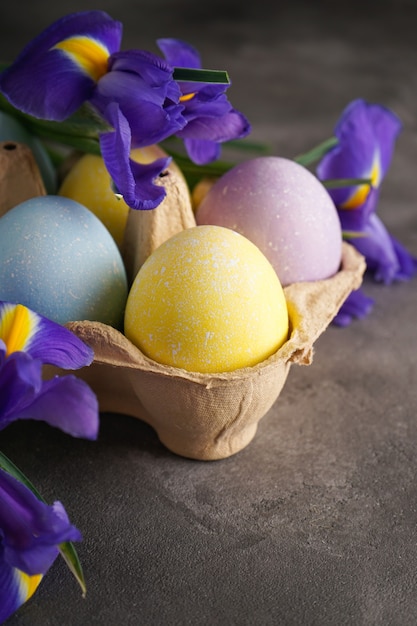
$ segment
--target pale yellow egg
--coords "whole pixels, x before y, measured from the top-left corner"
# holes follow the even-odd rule
[[[203,177],[194,187],[192,190],[191,196],[193,211],[196,212],[201,203],[216,181],[216,178],[212,177]]]
[[[112,188],[110,176],[106,168],[102,157],[90,154],[85,154],[78,160],[65,177],[58,191],[59,195],[67,197],[80,203],[86,207],[97,216],[110,232],[119,247],[121,246],[129,208],[123,199],[118,199]]]
[[[166,241],[153,252],[138,272],[130,291],[125,312],[125,335],[149,357],[160,363],[196,372],[211,373],[231,371],[257,364],[275,353],[287,339],[289,330],[287,305],[282,287],[274,269],[257,247],[242,235],[223,227],[208,225],[186,229]]]
[[[73,166],[65,177],[60,187],[58,194],[72,199],[82,204],[95,214],[109,230],[119,247],[122,245],[129,209],[124,200],[117,197],[111,183],[111,179],[101,156],[89,154],[84,154]],[[157,144],[143,148],[132,149],[131,156],[133,160],[145,164],[152,162],[159,158],[168,156]]]

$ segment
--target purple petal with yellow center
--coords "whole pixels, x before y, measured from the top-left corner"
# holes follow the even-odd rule
[[[396,139],[401,129],[401,122],[395,114],[383,106],[368,103],[360,98],[349,104],[344,111],[335,129],[335,135],[338,140],[338,144],[324,156],[317,168],[317,174],[320,179],[360,178],[370,180],[371,184],[361,184],[353,187],[330,189],[329,192],[341,214],[344,228],[350,230],[359,229],[365,224],[368,217],[376,208],[377,192],[390,164]]]
[[[17,419],[31,419],[42,420],[76,437],[95,439],[98,433],[99,422],[97,398],[87,384],[73,376],[56,377],[48,381],[42,381],[42,372],[43,364],[50,364],[66,369],[76,369],[92,363],[93,351],[69,330],[19,304],[0,302],[0,430]]]
[[[122,195],[124,200],[131,208],[145,210],[152,209],[159,205],[166,195],[164,187],[154,182],[157,178],[167,167],[171,159],[165,158],[159,159],[149,164],[141,164],[130,159],[131,141],[130,126],[116,103],[111,103],[106,112],[106,116],[110,121],[115,130],[101,135],[100,140],[101,151],[107,168],[118,192]]]
[[[66,328],[32,311],[23,305],[6,302],[0,302],[0,339],[5,343],[6,355],[19,351],[27,352],[34,359],[38,359],[42,362],[66,369],[77,369],[91,364],[94,355],[92,349]]]
[[[84,11],[66,16],[55,22],[28,44],[10,67],[3,71],[0,77],[0,89],[13,106],[22,111],[36,117],[56,121],[64,120],[77,110],[83,102],[91,98],[97,82],[107,71],[109,56],[120,48],[122,29],[121,24],[102,11]]]
[[[42,580],[43,576],[40,574],[30,576],[22,571],[7,564],[4,560],[4,548],[0,544],[0,622],[1,624],[26,602],[34,593]]]

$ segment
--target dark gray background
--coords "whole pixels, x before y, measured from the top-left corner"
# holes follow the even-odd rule
[[[377,301],[372,316],[343,330],[331,326],[318,341],[311,367],[294,366],[279,400],[261,422],[254,442],[234,457],[218,462],[194,462],[172,455],[159,442],[152,428],[127,416],[103,415],[98,443],[76,441],[42,424],[24,423],[10,427],[1,433],[1,447],[32,479],[49,502],[60,498],[85,539],[78,547],[89,589],[84,600],[61,559],[56,562],[32,600],[8,621],[8,626],[160,625],[370,625],[412,625],[417,623],[417,468],[416,281],[384,287],[365,280],[365,291]],[[80,9],[102,8],[125,24],[123,47],[148,48],[156,53],[155,38],[170,36],[184,38],[201,50],[205,67],[228,69],[233,84],[229,92],[231,100],[253,123],[253,138],[272,142],[277,155],[292,157],[330,136],[342,109],[357,96],[392,107],[404,123],[390,171],[383,184],[379,213],[389,229],[417,255],[417,39],[417,5],[414,1],[312,2],[251,2],[244,8],[240,1],[146,1],[58,2],[0,2],[0,58],[11,61],[25,43],[58,16]]]

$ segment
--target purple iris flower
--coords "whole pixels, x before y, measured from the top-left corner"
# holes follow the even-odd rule
[[[86,383],[72,375],[58,376],[46,381],[42,381],[42,368],[45,363],[61,368],[73,370],[89,365],[93,358],[93,350],[67,329],[34,312],[23,305],[0,301],[0,431],[17,419],[29,419],[42,420],[74,436],[92,439],[97,438],[99,422],[97,398]],[[49,506],[40,501],[27,487],[0,468],[0,624],[15,611],[34,593],[42,578],[57,556],[59,544],[68,541],[82,540],[79,531],[71,525],[61,503],[55,502],[53,506]]]
[[[102,155],[117,188],[133,209],[154,209],[166,195],[163,188],[154,184],[154,179],[167,167],[170,158],[161,159],[150,165],[137,165],[130,158],[131,149],[159,142],[181,130],[187,122],[182,115],[183,106],[180,102],[181,91],[173,78],[173,68],[159,57],[148,52],[135,50],[120,52],[122,25],[102,11],[86,11],[68,15],[55,22],[25,47],[14,63],[0,75],[0,90],[14,107],[32,116],[53,121],[63,121],[75,112],[85,101],[94,107],[110,126],[109,132],[99,136]],[[124,166],[115,166],[118,161]]]
[[[380,186],[391,162],[395,141],[402,127],[399,118],[388,109],[380,105],[368,103],[360,98],[351,102],[342,113],[334,132],[338,142],[323,158],[316,169],[319,179],[334,179],[347,178],[370,179],[371,184],[362,184],[352,187],[343,187],[329,190],[339,212],[343,230],[348,231],[362,231],[369,217],[376,209]]]
[[[176,132],[176,136],[184,140],[184,145],[191,160],[200,165],[205,164],[217,159],[220,154],[220,144],[224,142],[245,137],[250,132],[251,127],[244,115],[233,108],[224,92],[230,85],[185,82],[181,82],[180,86],[182,95],[180,100],[184,107],[183,115],[187,123],[185,127]],[[158,39],[157,44],[171,66],[198,69],[202,67],[200,56],[197,50],[188,43],[175,39]]]
[[[23,306],[0,301],[0,430],[19,418],[41,420],[73,436],[96,440],[99,423],[97,397],[86,383],[73,375],[56,376],[49,380],[42,380],[42,364],[49,364],[65,369],[77,369],[90,364],[93,358],[93,351],[70,331]]]
[[[64,508],[59,501],[50,506],[42,502],[24,485],[6,472],[0,469],[0,623],[2,623],[25,602],[29,599],[36,590],[43,576],[53,563],[59,552],[58,545],[64,542],[81,540],[81,533],[70,523]]]
[[[388,285],[396,280],[410,280],[417,271],[417,260],[395,238],[390,235],[376,213],[381,184],[388,170],[393,154],[395,141],[401,129],[401,122],[393,112],[380,105],[368,103],[361,99],[356,99],[347,106],[335,128],[335,133],[338,143],[323,158],[317,168],[317,175],[321,180],[346,178],[369,179],[371,184],[359,184],[353,187],[328,189],[337,208],[345,238],[363,254],[366,260],[368,272],[372,274],[375,280]],[[359,290],[352,293],[333,322],[340,325],[347,325],[351,319],[365,317],[372,308],[373,302]]]

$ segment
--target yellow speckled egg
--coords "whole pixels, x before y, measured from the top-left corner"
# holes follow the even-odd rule
[[[111,184],[111,179],[101,156],[89,154],[84,154],[73,166],[65,177],[60,187],[58,194],[74,200],[84,205],[100,219],[112,235],[120,248],[122,243],[129,209],[128,205],[121,199],[116,196]],[[158,145],[134,149],[130,154],[133,160],[145,164],[167,155]]]
[[[218,373],[255,365],[272,355],[287,339],[289,330],[287,305],[281,283],[270,263],[257,247],[245,237],[234,231],[220,226],[204,225],[183,230],[166,241],[151,254],[138,272],[130,291],[125,312],[125,335],[149,357],[160,363],[195,372]]]
[[[111,186],[110,176],[101,157],[93,154],[84,154],[75,164],[66,176],[58,192],[60,196],[64,196],[76,201],[85,206],[99,218],[111,234],[118,245],[121,246],[129,208],[123,200],[117,198]]]

